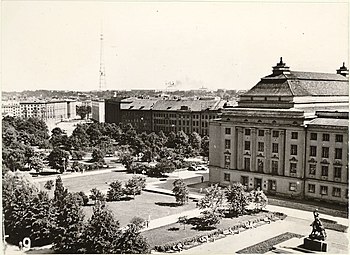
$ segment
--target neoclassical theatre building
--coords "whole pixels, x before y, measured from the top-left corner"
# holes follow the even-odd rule
[[[293,71],[283,63],[282,58],[274,68],[272,74],[263,78],[251,89],[240,97],[237,107],[223,112],[221,118],[212,120],[209,125],[210,149],[210,170],[209,177],[211,183],[219,183],[223,185],[229,185],[234,182],[241,182],[248,190],[260,188],[269,194],[282,195],[296,198],[313,199],[343,203],[348,203],[348,125],[349,89],[348,70],[344,65],[338,69],[336,73],[322,73]]]

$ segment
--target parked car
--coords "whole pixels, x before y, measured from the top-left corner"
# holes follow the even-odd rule
[[[198,171],[199,170],[197,166],[196,165],[192,165],[188,167],[188,170],[191,171]]]
[[[197,171],[198,170],[208,171],[209,169],[207,166],[203,165],[198,165],[197,167]]]

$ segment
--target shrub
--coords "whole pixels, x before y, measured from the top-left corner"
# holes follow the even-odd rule
[[[111,183],[110,186],[109,190],[107,192],[107,199],[110,201],[118,201],[123,197],[124,193],[122,185],[122,182],[121,182],[117,180],[117,181]]]
[[[82,191],[81,191],[77,193],[81,196],[83,204],[85,207],[87,205],[89,201],[89,197]]]

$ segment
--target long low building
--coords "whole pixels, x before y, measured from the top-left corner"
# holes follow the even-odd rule
[[[225,100],[218,98],[184,99],[147,98],[128,98],[124,99],[116,98],[105,100],[105,120],[109,123],[125,124],[130,123],[136,130],[149,132],[154,131],[172,132],[183,131],[189,134],[189,133],[196,132],[202,135],[208,135],[209,131],[209,120],[219,117],[223,109],[230,107],[229,103]]]
[[[273,73],[261,79],[259,83],[241,97],[237,107],[223,112],[221,117],[210,122],[210,150],[209,154],[210,166],[210,182],[225,185],[229,185],[234,182],[240,182],[249,189],[263,189],[266,193],[299,198],[316,199],[344,203],[348,203],[348,88],[347,68],[343,65],[335,74],[329,74],[305,72],[292,72],[282,61],[273,68]]]

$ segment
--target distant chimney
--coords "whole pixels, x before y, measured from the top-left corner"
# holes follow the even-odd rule
[[[343,75],[343,76],[347,77],[349,73],[349,71],[345,65],[345,62],[343,62],[343,66],[341,67],[337,70],[337,74]]]
[[[286,73],[290,73],[289,67],[284,63],[283,62],[282,57],[280,57],[280,61],[277,65],[273,67],[273,75],[278,75]]]

